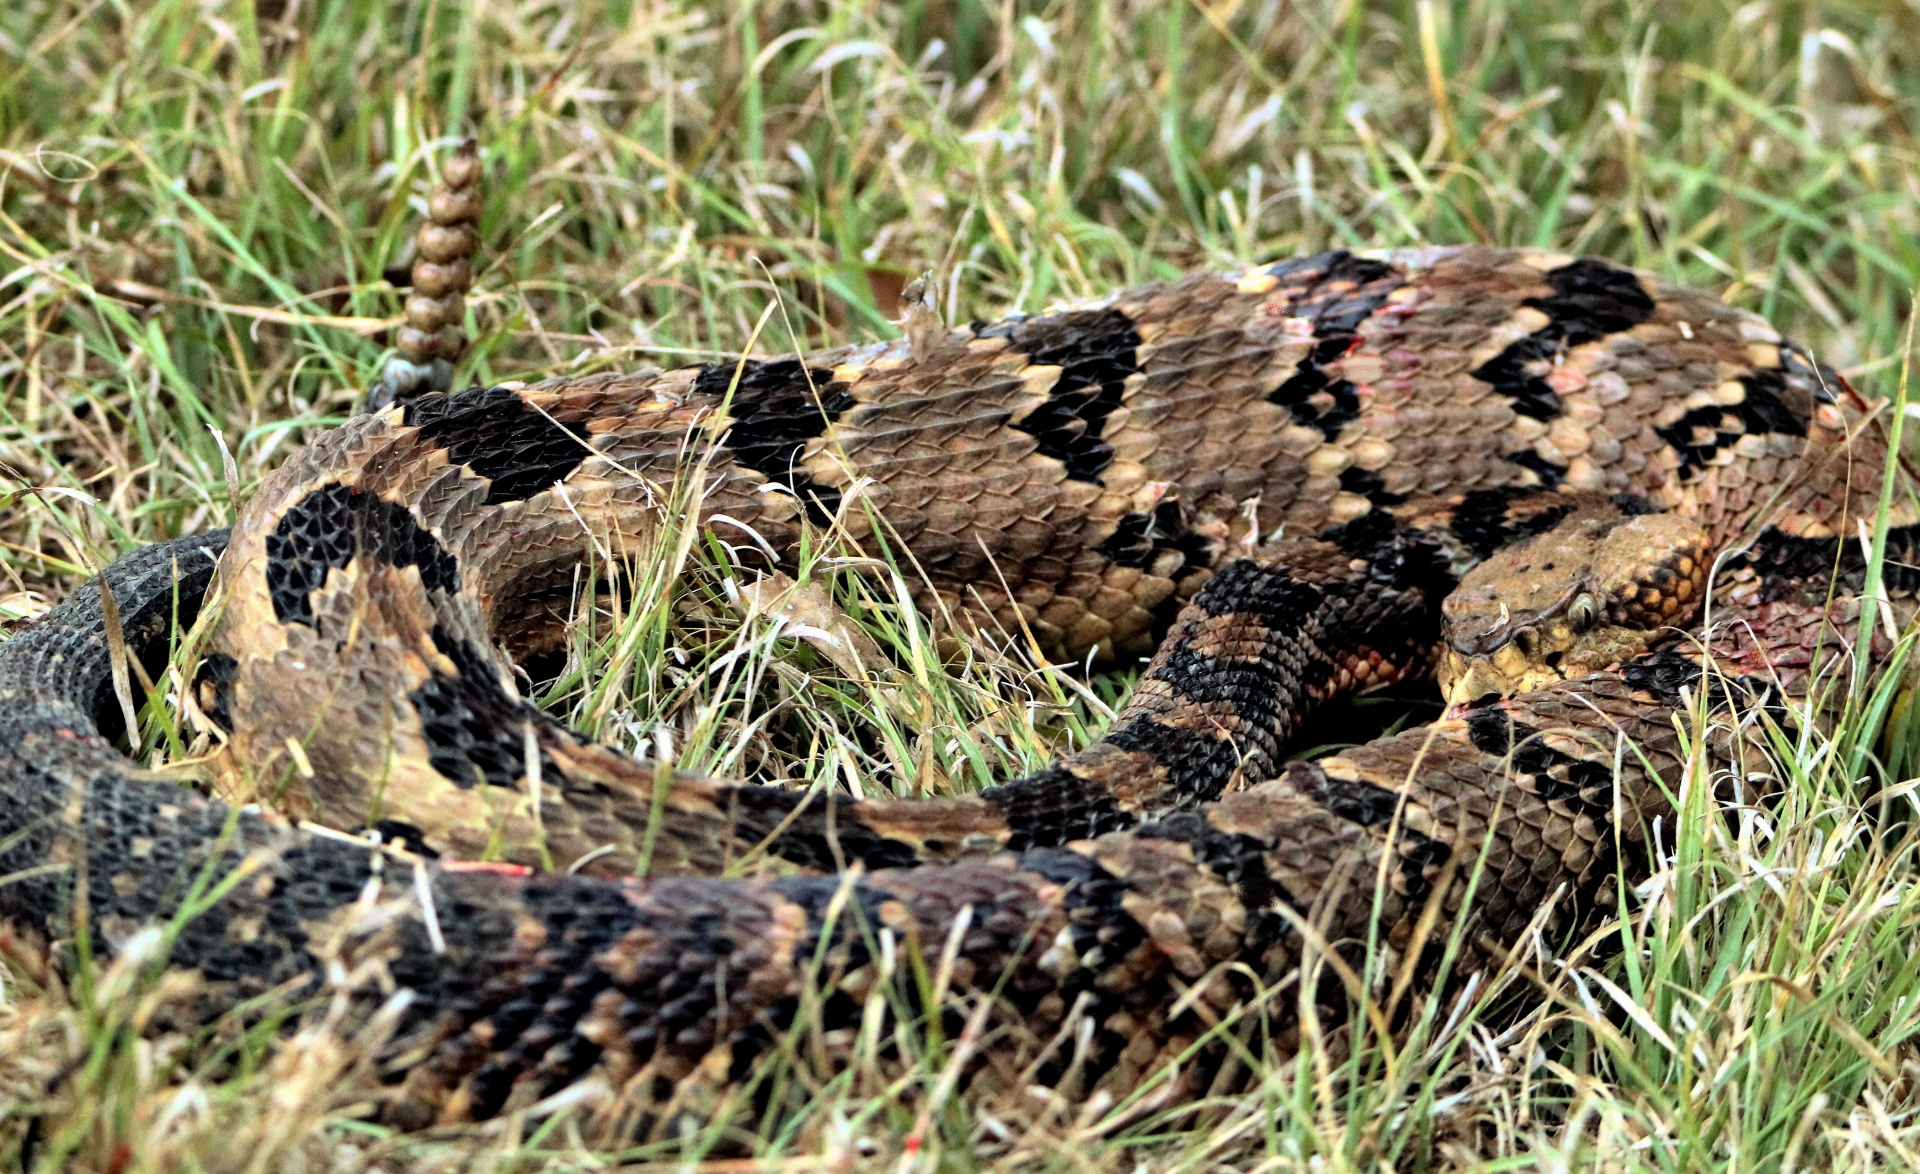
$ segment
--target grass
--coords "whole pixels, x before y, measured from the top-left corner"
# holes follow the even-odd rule
[[[903,282],[931,270],[951,321],[1027,308],[1183,271],[1339,246],[1492,240],[1596,252],[1708,287],[1772,318],[1875,394],[1895,392],[1920,259],[1920,9],[1889,3],[1344,2],[764,3],[309,0],[22,0],[0,16],[0,620],[35,616],[82,575],[141,542],[221,524],[267,468],[349,410],[378,369],[398,297],[382,275],[402,261],[438,152],[471,130],[489,157],[483,272],[463,378],[486,381],[887,337]],[[1286,1061],[1251,1039],[1254,1091],[1188,1110],[1144,1096],[1117,1104],[952,1087],[956,1039],[904,1035],[905,1073],[877,1062],[814,1084],[804,1029],[774,1079],[797,1110],[766,1126],[745,1166],[1119,1170],[1476,1168],[1795,1169],[1920,1165],[1920,902],[1905,769],[1875,757],[1896,689],[1851,688],[1852,715],[1831,738],[1749,731],[1751,766],[1780,785],[1713,820],[1705,751],[1678,788],[1691,816],[1670,832],[1664,866],[1605,935],[1549,958],[1542,947],[1461,996],[1420,1001],[1409,1037]],[[1126,685],[978,651],[957,666],[934,656],[895,576],[862,577],[830,540],[809,556],[789,607],[756,609],[719,550],[683,530],[630,557],[639,587],[624,611],[588,617],[548,704],[597,735],[723,774],[814,780],[869,794],[967,791],[1088,736]],[[0,938],[0,1160],[79,1170],[566,1169],[711,1164],[711,1131],[623,1152],[591,1103],[445,1135],[398,1139],[353,1119],[380,1024],[355,1027],[322,1003],[278,1050],[269,1024],[197,1039],[163,1029],[175,991],[135,957],[66,985],[20,942]],[[194,754],[193,732],[150,705],[148,741],[163,759]],[[812,629],[866,639],[885,654],[849,668]]]

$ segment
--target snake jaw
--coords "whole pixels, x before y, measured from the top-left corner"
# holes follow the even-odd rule
[[[1475,651],[1450,643],[1443,649],[1437,674],[1450,707],[1469,705],[1491,694],[1508,697],[1552,687],[1558,683],[1604,671],[1648,650],[1662,630],[1606,623],[1579,631],[1561,614],[1512,631],[1509,637],[1489,651]]]
[[[1675,515],[1630,515],[1610,501],[1585,498],[1550,530],[1498,552],[1468,572],[1443,605],[1443,640],[1438,675],[1451,704],[1463,704],[1493,694],[1512,696],[1605,670],[1648,650],[1671,626],[1689,621],[1698,610],[1706,591],[1707,539],[1698,522]]]
[[[1511,695],[1515,687],[1515,679],[1495,665],[1492,657],[1467,657],[1450,648],[1444,650],[1438,673],[1449,716],[1458,716],[1487,697]]]

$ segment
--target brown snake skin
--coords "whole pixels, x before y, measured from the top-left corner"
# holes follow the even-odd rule
[[[230,734],[232,771],[284,813],[241,812],[140,774],[95,729],[113,706],[97,584],[0,650],[0,917],[61,941],[81,915],[108,948],[178,907],[194,880],[242,867],[244,877],[180,933],[171,964],[204,978],[212,1010],[279,983],[319,979],[323,947],[382,962],[390,983],[413,991],[379,1113],[401,1127],[493,1115],[590,1077],[654,1127],[749,1073],[818,980],[855,994],[889,981],[895,943],[952,955],[956,997],[993,992],[1000,1021],[1059,1044],[1031,1076],[1126,1090],[1175,1060],[1186,1090],[1228,1080],[1230,1049],[1206,1033],[1265,981],[1284,984],[1313,952],[1432,952],[1431,925],[1466,917],[1473,959],[1493,958],[1533,923],[1555,936],[1588,925],[1637,873],[1683,769],[1674,706],[1796,697],[1855,633],[1864,560],[1853,537],[1881,494],[1885,444],[1857,395],[1755,316],[1603,261],[1465,247],[1363,256],[1342,251],[1132,291],[1093,305],[829,353],[417,396],[350,421],[287,460],[223,535],[175,541],[132,555],[106,573],[131,648],[149,648],[210,600],[200,704]],[[642,541],[676,479],[694,476],[703,525],[741,550],[786,560],[810,522],[906,553],[926,574],[925,594],[989,636],[1027,633],[1052,657],[1154,655],[1138,690],[1102,740],[1038,773],[964,800],[876,803],[664,775],[569,733],[521,701],[498,638],[521,652],[551,645],[580,561]],[[1324,700],[1429,672],[1437,648],[1457,705],[1444,720],[1309,763],[1284,761],[1283,743]],[[289,824],[290,817],[350,831],[376,825],[433,858],[419,876],[358,841]],[[1906,559],[1917,521],[1902,487],[1889,557]],[[828,1029],[859,1022],[858,998],[815,1004]],[[1905,617],[1914,576],[1889,568],[1890,604]],[[1283,1040],[1296,998],[1268,1004]],[[485,852],[538,869],[462,865]]]

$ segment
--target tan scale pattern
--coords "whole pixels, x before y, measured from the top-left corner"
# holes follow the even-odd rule
[[[1567,409],[1551,423],[1525,417],[1474,371],[1547,318],[1521,302],[1548,292],[1542,274],[1569,259],[1542,253],[1465,249],[1395,254],[1385,302],[1358,326],[1358,345],[1326,370],[1351,382],[1360,410],[1332,438],[1267,399],[1298,370],[1314,343],[1308,312],[1345,292],[1263,274],[1197,277],[1112,298],[1143,340],[1125,390],[1101,432],[1114,454],[1098,483],[1075,479],[1016,425],[1044,401],[1058,368],[1036,367],[1004,340],[957,331],[917,362],[900,342],[808,357],[846,384],[857,404],[806,445],[798,462],[815,483],[857,493],[839,517],[857,539],[880,517],[949,604],[1010,634],[1028,627],[1053,656],[1149,651],[1155,607],[1203,581],[1209,567],[1169,550],[1144,567],[1118,566],[1098,549],[1125,515],[1173,502],[1218,560],[1278,535],[1308,535],[1376,508],[1339,482],[1350,468],[1377,473],[1387,491],[1419,502],[1539,480],[1506,456],[1529,450],[1565,470],[1566,487],[1638,492],[1660,507],[1698,518],[1717,542],[1745,524],[1759,504],[1745,486],[1791,483],[1807,441],[1775,435],[1731,445],[1694,481],[1679,481],[1674,450],[1655,433],[1707,397],[1729,398],[1736,376],[1766,362],[1785,365],[1793,406],[1812,417],[1816,446],[1841,422],[1812,369],[1754,316],[1645,278],[1656,308],[1649,322],[1569,350],[1547,377]],[[357,744],[332,747],[310,727],[320,692],[385,660],[300,644],[267,610],[259,577],[266,533],[313,485],[338,480],[403,504],[471,572],[455,627],[480,641],[501,622],[500,603],[560,580],[588,548],[581,521],[614,550],[643,534],[675,479],[706,457],[705,515],[723,515],[785,552],[797,542],[801,503],[760,471],[730,463],[721,404],[693,393],[695,371],[677,370],[558,380],[524,390],[526,402],[591,434],[594,452],[557,490],[500,506],[481,506],[487,483],[406,428],[399,408],[354,421],[289,461],[251,502],[235,534],[222,645],[241,659],[242,758],[269,778],[288,738],[319,737],[310,759],[365,772],[390,751],[400,775],[413,760],[405,713],[379,714],[382,701],[418,686],[419,665],[383,667],[356,696],[350,722],[325,723]],[[386,641],[388,592],[355,592],[367,649]],[[1780,524],[1812,534],[1831,527],[1818,513],[1832,487],[1808,484],[1809,511]],[[396,635],[413,623],[395,614]]]
[[[1626,278],[1649,302],[1644,321],[1549,347],[1498,383],[1485,374],[1514,345],[1618,310],[1618,282],[1592,307],[1553,283],[1571,258],[1469,247],[1382,254],[1378,270],[1279,265],[1130,292],[1085,309],[1119,313],[1141,341],[1098,433],[1108,458],[1092,477],[1077,474],[1024,425],[1047,419],[1071,363],[1041,364],[1006,338],[962,329],[921,349],[888,343],[805,357],[851,400],[798,446],[793,469],[748,468],[734,446],[746,424],[690,370],[556,380],[517,391],[517,400],[586,435],[589,449],[557,486],[488,505],[493,484],[391,408],[354,420],[292,457],[247,506],[220,566],[214,649],[231,657],[235,768],[297,814],[359,827],[370,792],[460,854],[530,829],[631,848],[653,800],[654,771],[547,727],[528,727],[575,795],[449,786],[433,767],[410,693],[463,672],[430,633],[472,641],[508,692],[512,679],[490,638],[592,548],[642,539],[676,478],[698,475],[707,524],[750,528],[779,555],[797,542],[805,511],[796,483],[840,490],[838,522],[859,538],[877,516],[930,575],[930,590],[988,630],[1029,627],[1051,654],[1131,654],[1149,646],[1158,608],[1246,565],[1289,568],[1296,582],[1336,588],[1390,565],[1350,547],[1370,519],[1429,543],[1470,586],[1571,535],[1567,518],[1649,536],[1628,570],[1612,566],[1622,628],[1669,614],[1665,594],[1765,526],[1791,541],[1850,536],[1877,494],[1884,452],[1863,402],[1753,316],[1646,276]],[[430,952],[406,881],[379,881],[397,919],[374,930],[312,894],[315,875],[364,887],[364,855],[248,816],[240,833],[275,862],[227,898],[224,923],[277,948],[291,923],[315,940],[338,929],[434,993],[405,1036],[408,1076],[381,1113],[401,1127],[498,1113],[593,1072],[615,1085],[653,1130],[713,1102],[761,1022],[790,1013],[814,956],[853,991],[875,982],[872,930],[957,946],[956,987],[1001,990],[1006,1018],[1042,1040],[1090,1015],[1090,1079],[1123,1091],[1175,1058],[1248,992],[1236,969],[1282,978],[1323,947],[1354,958],[1376,911],[1389,949],[1415,952],[1426,902],[1470,920],[1474,957],[1495,956],[1538,918],[1557,931],[1607,907],[1620,869],[1631,872],[1680,767],[1672,706],[1720,685],[1673,647],[1305,764],[1262,758],[1226,797],[1181,809],[1164,795],[1178,766],[1169,751],[1103,742],[1061,763],[1059,779],[1105,797],[1140,825],[1043,849],[971,858],[1026,834],[987,800],[851,807],[847,830],[893,837],[923,863],[850,877],[594,881],[443,864],[432,872],[436,905],[464,912]],[[403,509],[460,567],[459,591],[430,598],[419,567],[352,558],[309,594],[315,624],[281,621],[265,580],[269,536],[311,493],[343,484]],[[1705,645],[1748,689],[1792,692],[1839,657],[1859,600],[1736,560]],[[91,768],[62,775],[67,827],[142,825],[160,857],[203,857],[224,809],[197,797],[150,804],[140,784]],[[672,778],[657,839],[667,870],[711,873],[753,847],[730,838],[744,790]],[[1128,711],[1207,747],[1246,712],[1187,689],[1150,682]],[[1229,670],[1262,639],[1255,610],[1184,611],[1167,647]],[[1407,648],[1352,648],[1308,700],[1423,671]],[[144,872],[103,858],[111,946],[141,913],[165,913]],[[1182,533],[1131,566],[1103,548],[1130,518],[1167,511]],[[241,995],[304,964],[252,962],[226,981]],[[84,736],[34,727],[21,745],[52,762]],[[524,991],[557,989],[561,973],[595,993],[514,1011]],[[1552,393],[1554,412],[1524,412],[1519,380]],[[1536,621],[1565,605],[1555,583],[1540,581]],[[310,784],[299,760],[318,778],[362,787],[342,800]],[[1346,343],[1326,317],[1364,300]],[[188,938],[184,965],[228,949]],[[1188,1064],[1187,1092],[1227,1069]],[[1748,400],[1769,385],[1785,418]],[[1660,512],[1627,518],[1615,494]],[[1897,527],[1916,522],[1905,499],[1892,505]],[[78,850],[63,840],[43,857],[57,864]]]

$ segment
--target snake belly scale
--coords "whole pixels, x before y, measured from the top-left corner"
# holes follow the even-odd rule
[[[1796,695],[1839,655],[1859,613],[1862,557],[1852,537],[1879,497],[1885,444],[1861,397],[1756,316],[1610,263],[1532,251],[1462,248],[1315,256],[1131,291],[1098,303],[836,352],[396,398],[324,435],[267,478],[228,533],[177,539],[128,555],[0,651],[0,916],[58,943],[81,914],[108,948],[176,908],[196,876],[246,864],[250,877],[182,931],[171,965],[199,973],[212,1009],[284,982],[319,981],[321,942],[343,942],[418,994],[398,1035],[382,1117],[402,1127],[494,1115],[590,1076],[660,1105],[739,1078],[798,1011],[806,982],[872,983],[876,933],[954,945],[958,990],[998,990],[998,1014],[1046,1040],[1071,1018],[1087,1024],[1079,1078],[1126,1089],[1185,1053],[1251,992],[1246,974],[1285,976],[1312,949],[1418,948],[1423,909],[1470,919],[1474,957],[1490,956],[1540,918],[1556,933],[1587,923],[1637,871],[1682,763],[1672,709],[1705,694],[1730,715]],[[778,562],[813,524],[898,544],[925,573],[921,601],[987,633],[1024,632],[1052,657],[1151,658],[1135,693],[1100,740],[1030,776],[950,801],[866,801],[673,776],[574,735],[519,698],[507,654],[552,646],[581,561],[645,537],[668,485],[692,475],[704,524],[742,531]],[[129,648],[148,651],[215,599],[197,693],[240,772],[269,787],[279,814],[241,810],[145,775],[115,751],[101,581],[112,591]],[[1334,697],[1430,673],[1437,662],[1458,703],[1443,720],[1309,763],[1284,761],[1282,747],[1314,707]],[[431,917],[410,879],[379,871],[369,844],[294,823],[394,833],[426,857]],[[1229,1061],[1220,1044],[1189,1055],[1180,1080],[1205,1089]],[[1907,498],[1892,503],[1891,558],[1905,559],[1919,532]],[[1894,571],[1888,606],[1909,616],[1913,575]],[[754,854],[773,862],[736,878],[715,875]],[[464,865],[488,850],[521,867]]]

